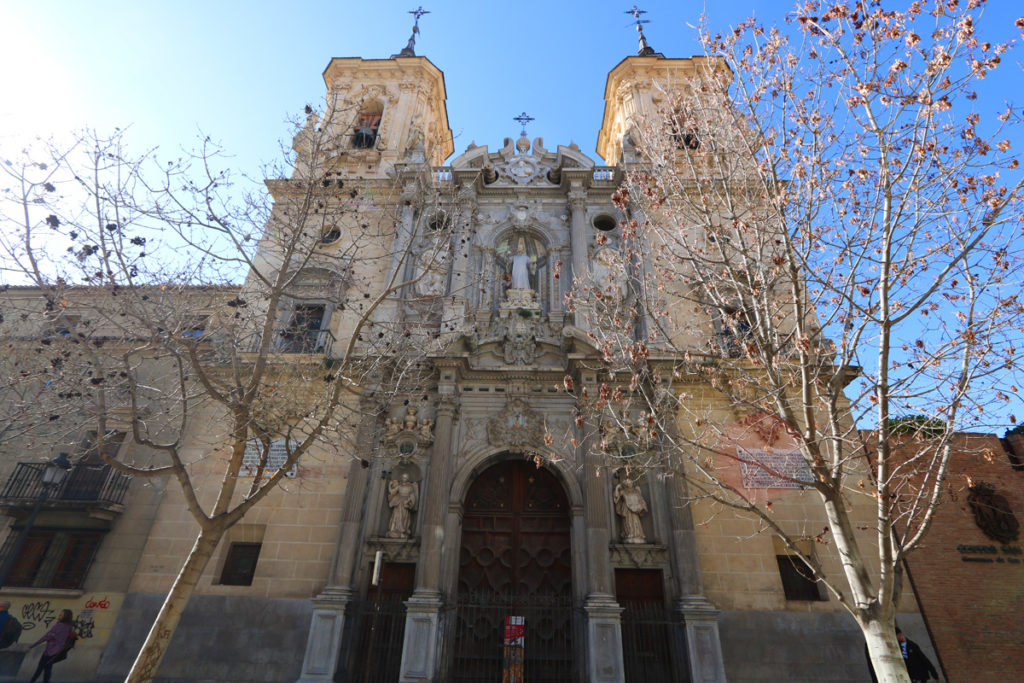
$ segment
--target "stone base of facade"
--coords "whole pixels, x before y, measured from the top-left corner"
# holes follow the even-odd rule
[[[307,637],[314,606],[310,599],[258,598],[227,596],[194,595],[189,602],[167,652],[154,683],[189,681],[217,681],[221,683],[277,683],[298,680],[307,646]],[[126,597],[108,644],[94,676],[82,679],[96,681],[123,681],[144,641],[164,599],[163,595],[129,593]],[[71,664],[73,653],[65,664]]]
[[[621,614],[623,610],[612,596],[593,596],[586,601],[584,607],[587,617],[586,634],[587,632],[586,662],[587,680],[593,683],[622,683],[625,679],[623,656],[623,647],[621,631]]]
[[[852,616],[840,612],[724,611],[719,614],[719,628],[727,680],[731,683],[774,683],[778,681],[797,682],[863,683],[870,680],[864,649],[864,640]],[[902,630],[919,645],[933,663],[938,664],[926,630],[919,614],[901,614],[896,618]]]
[[[439,661],[438,654],[441,648],[440,629],[440,615],[443,604],[439,596],[415,595],[406,604],[407,612],[405,624],[400,683],[420,683],[434,680]]]

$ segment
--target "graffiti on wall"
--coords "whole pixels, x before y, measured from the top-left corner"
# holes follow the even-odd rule
[[[44,599],[11,597],[11,607],[9,611],[21,622],[24,634],[21,643],[29,644],[42,636],[56,621],[62,609],[71,609],[74,617],[74,630],[84,639],[91,639],[94,645],[103,647],[108,639],[124,596],[120,594],[87,594],[80,597],[69,599],[52,598]]]

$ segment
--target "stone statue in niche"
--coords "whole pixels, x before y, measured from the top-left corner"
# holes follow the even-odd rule
[[[410,538],[412,525],[411,512],[416,509],[418,502],[419,487],[417,482],[410,481],[409,473],[403,473],[399,480],[391,480],[388,485],[388,504],[391,509],[391,514],[387,534],[388,538],[405,539]]]
[[[543,246],[537,241],[524,234],[513,234],[496,247],[496,255],[505,289],[504,301],[513,306],[530,307],[535,305],[536,296],[539,290],[539,273],[545,265],[546,252]]]
[[[524,242],[520,241],[516,254],[512,257],[511,278],[510,289],[532,289],[530,280],[531,276],[536,270],[535,263],[535,257],[531,257],[526,254]]]
[[[642,524],[642,517],[648,510],[647,504],[639,487],[630,479],[625,479],[624,481],[616,485],[613,494],[613,500],[616,512],[621,519],[621,539],[624,544],[645,544],[646,539]]]
[[[416,279],[414,286],[415,292],[422,296],[439,296],[444,294],[447,288],[448,262],[448,253],[441,241],[440,237],[435,236],[432,243],[420,253],[415,262],[414,275]]]

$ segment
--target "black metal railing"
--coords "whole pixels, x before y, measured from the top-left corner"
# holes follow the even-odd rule
[[[580,659],[574,649],[574,630],[582,613],[573,606],[571,598],[560,596],[516,596],[471,594],[460,596],[455,610],[454,637],[451,646],[452,673],[447,680],[460,683],[502,681],[505,664],[505,618],[514,616],[523,617],[525,630],[522,658],[522,680],[534,683],[561,683],[578,680],[577,664]]]
[[[275,350],[280,353],[309,354],[321,352],[329,356],[335,340],[333,334],[328,330],[287,329],[279,333]]]
[[[381,597],[368,600],[355,600],[349,603],[345,613],[345,631],[338,680],[354,683],[397,683],[399,679],[403,645],[406,611],[404,595],[386,595]]]
[[[621,630],[626,683],[651,683],[655,681],[670,683],[685,683],[689,680],[685,644],[685,629],[679,619],[659,601],[637,601],[622,601]]]
[[[104,504],[122,504],[132,477],[109,466],[78,463],[73,465],[59,485],[48,492],[48,499],[52,501],[70,501],[93,502]],[[44,490],[43,473],[48,464],[44,463],[22,463],[17,464],[0,497],[3,502],[26,501],[35,501]]]

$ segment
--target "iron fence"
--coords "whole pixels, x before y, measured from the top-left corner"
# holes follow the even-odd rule
[[[459,683],[502,682],[505,665],[505,618],[514,616],[523,617],[525,626],[522,653],[522,677],[517,679],[534,683],[567,683],[578,679],[577,663],[580,659],[574,651],[574,630],[581,617],[581,611],[574,607],[571,598],[559,596],[533,596],[527,597],[502,595],[466,594],[460,596],[455,609],[451,650],[451,674],[447,680]]]
[[[76,463],[70,470],[56,489],[49,492],[49,500],[78,501],[92,501],[105,504],[121,504],[125,496],[132,476],[114,470],[111,466]],[[3,501],[34,500],[44,491],[43,473],[48,464],[44,463],[23,463],[17,464],[0,497]]]
[[[346,631],[341,651],[350,655],[341,662],[335,680],[350,683],[397,683],[400,673],[406,612],[405,599],[403,595],[387,595],[376,598],[350,601],[345,614]]]
[[[685,643],[685,630],[677,615],[668,610],[661,601],[637,601],[622,601],[621,629],[626,683],[687,683],[689,679]]]

